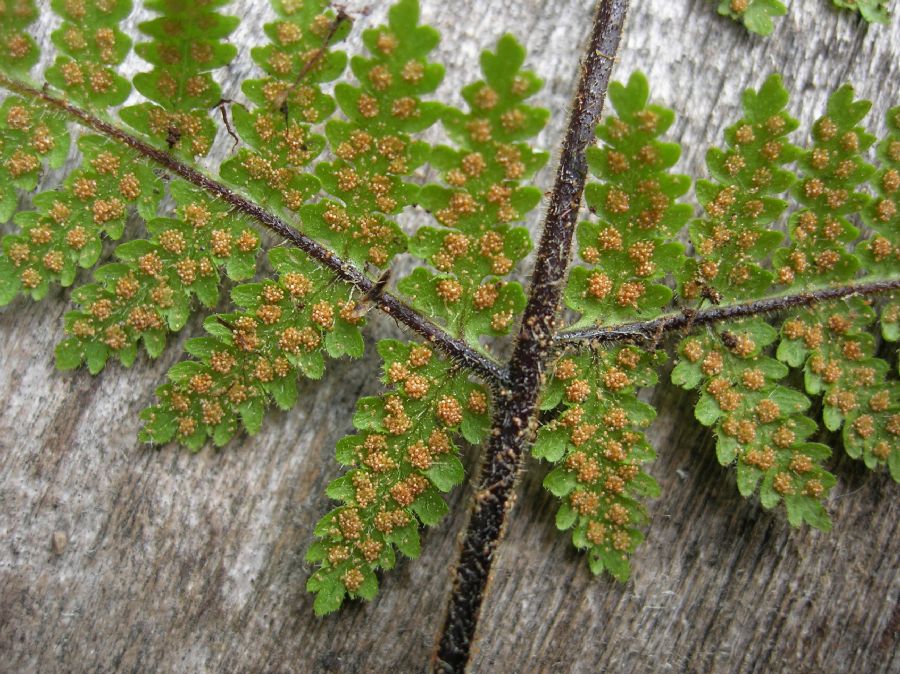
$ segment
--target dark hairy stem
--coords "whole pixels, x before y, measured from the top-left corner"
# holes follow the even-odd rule
[[[251,218],[307,254],[332,272],[340,279],[352,285],[365,295],[373,295],[372,303],[382,311],[420,335],[459,365],[481,377],[494,388],[508,385],[507,372],[491,359],[475,350],[464,341],[451,336],[440,327],[414,310],[402,301],[387,293],[372,293],[375,283],[355,267],[278,217],[219,182],[180,161],[167,152],[154,147],[133,135],[53,95],[24,83],[0,75],[0,86],[24,96],[42,101],[49,106],[65,112],[85,126],[123,144],[176,175],[231,205],[234,210]]]
[[[575,224],[587,175],[585,151],[591,141],[602,110],[615,55],[617,51],[629,0],[600,0],[584,62],[562,150],[560,162],[537,254],[528,301],[509,367],[510,385],[496,396],[493,431],[474,497],[474,504],[463,540],[448,609],[433,666],[438,672],[461,672],[465,670],[496,551],[503,535],[523,452],[533,438],[538,396],[546,366],[554,350],[554,335],[558,329],[558,315],[570,259]]]
[[[866,296],[900,290],[900,279],[856,283],[819,289],[807,292],[776,296],[739,304],[712,307],[702,311],[688,309],[646,321],[621,324],[616,326],[580,329],[558,333],[554,339],[559,346],[579,346],[614,343],[624,341],[650,341],[657,342],[673,332],[686,331],[696,327],[711,325],[730,320],[776,312],[798,307],[811,306],[822,302],[854,296]]]

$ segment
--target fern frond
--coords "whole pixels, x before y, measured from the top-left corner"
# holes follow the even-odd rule
[[[217,131],[210,110],[221,100],[221,89],[209,72],[227,65],[238,52],[234,46],[220,41],[236,29],[239,22],[238,17],[221,15],[213,10],[226,4],[228,0],[209,0],[202,2],[187,0],[152,0],[144,6],[160,14],[158,18],[139,24],[139,29],[152,40],[136,44],[135,52],[154,66],[152,71],[135,74],[133,81],[134,88],[152,102],[140,103],[120,110],[121,119],[139,132],[148,134],[157,144],[190,158],[208,154]]]
[[[865,241],[858,247],[859,253],[865,267],[874,273],[887,275],[900,266],[900,193],[900,107],[893,107],[886,115],[888,134],[878,146],[878,156],[882,169],[872,180],[877,196],[862,213],[863,221],[875,232],[875,236]],[[881,312],[881,325],[883,339],[892,342],[900,340],[900,294],[894,293],[887,298]]]
[[[468,380],[467,375],[423,345],[387,340],[379,342],[378,350],[384,362],[383,380],[388,392],[359,400],[353,422],[360,434],[344,437],[337,445],[337,460],[350,470],[330,484],[326,493],[343,504],[322,517],[315,530],[316,541],[310,548],[306,558],[321,567],[309,577],[307,588],[316,594],[315,611],[320,615],[338,610],[345,596],[371,599],[377,591],[376,568],[391,569],[395,563],[395,548],[411,559],[418,556],[420,548],[418,525],[435,526],[448,510],[441,495],[465,480],[455,440],[460,435],[473,444],[484,440],[490,426],[488,390]]]
[[[567,306],[582,315],[575,325],[612,324],[640,317],[651,317],[672,300],[672,290],[658,282],[668,273],[684,267],[684,246],[673,239],[691,216],[691,206],[675,203],[690,187],[689,177],[668,173],[680,156],[680,146],[656,140],[675,122],[672,110],[649,104],[649,85],[642,74],[634,73],[626,86],[616,83],[609,85],[609,97],[619,117],[610,117],[598,128],[597,135],[603,142],[603,148],[589,147],[587,157],[591,173],[603,182],[590,182],[585,189],[585,199],[591,211],[599,216],[601,222],[585,221],[580,223],[577,232],[580,258],[590,266],[577,265],[572,268],[565,296]]]
[[[832,96],[806,153],[788,140],[798,123],[786,113],[788,95],[777,75],[744,94],[744,117],[726,131],[726,147],[706,154],[711,179],[695,184],[704,215],[690,223],[691,257],[677,238],[693,212],[680,202],[691,180],[671,172],[681,148],[662,140],[675,114],[651,103],[643,74],[607,88],[616,113],[595,132],[602,144],[585,152],[593,180],[585,193],[592,216],[577,226],[580,263],[565,277],[584,178],[583,152],[601,107],[628,2],[600,2],[535,268],[532,295],[510,360],[503,365],[487,355],[481,339],[506,334],[527,303],[513,275],[532,246],[522,222],[540,201],[541,191],[528,184],[548,156],[531,146],[549,114],[527,103],[543,83],[524,67],[525,50],[508,34],[481,57],[483,77],[462,89],[465,111],[429,99],[443,79],[443,66],[429,61],[440,35],[420,22],[418,0],[400,0],[389,9],[387,24],[362,33],[366,54],[349,60],[351,77],[330,87],[346,71],[348,56],[334,48],[352,28],[345,11],[325,0],[271,0],[278,19],[264,28],[270,43],[251,52],[265,76],[242,83],[250,106],[223,100],[212,71],[229,63],[237,50],[225,42],[238,20],[218,13],[227,0],[147,0],[159,17],[138,26],[149,39],[134,48],[153,68],[132,80],[146,101],[120,111],[133,133],[109,120],[109,109],[125,101],[132,85],[116,73],[132,42],[118,27],[132,9],[130,0],[53,0],[43,3],[63,20],[52,39],[59,52],[43,87],[28,80],[39,50],[24,30],[38,13],[29,0],[0,0],[0,82],[10,94],[0,106],[0,221],[16,212],[17,190],[33,192],[70,154],[69,121],[102,135],[80,135],[72,167],[59,188],[42,189],[13,221],[20,230],[4,238],[0,267],[0,305],[22,292],[37,299],[99,260],[104,238],[117,240],[134,212],[147,224],[148,238],[122,243],[89,284],[75,290],[56,364],[99,372],[111,356],[130,366],[141,346],[154,358],[193,312],[218,305],[221,279],[246,280],[254,275],[261,239],[251,219],[295,247],[275,246],[267,255],[275,276],[232,288],[234,310],[205,320],[206,336],[187,341],[189,359],[176,364],[143,417],[141,439],[159,444],[175,439],[193,450],[259,430],[267,407],[290,409],[299,398],[298,377],[322,378],[327,358],[362,356],[365,313],[374,306],[426,339],[425,345],[386,340],[377,347],[384,363],[383,392],[359,401],[352,435],[338,443],[337,459],[349,469],[327,488],[340,505],[320,521],[307,559],[319,565],[308,582],[318,614],[335,611],[346,597],[371,599],[377,590],[376,571],[419,553],[419,524],[435,525],[448,510],[441,495],[466,478],[456,442],[491,439],[461,559],[445,636],[454,659],[468,647],[512,498],[512,487],[541,409],[547,412],[532,453],[554,465],[543,483],[561,502],[555,521],[587,555],[591,570],[625,580],[648,513],[641,499],[658,495],[659,487],[642,466],[656,457],[644,434],[656,412],[637,398],[638,389],[657,384],[664,336],[681,333],[672,382],[700,393],[694,416],[715,431],[718,460],[735,466],[739,491],[771,508],[783,502],[790,524],[830,528],[823,502],[835,481],[822,465],[832,450],[815,441],[810,396],[821,395],[825,428],[842,431],[847,452],[900,478],[900,387],[890,362],[876,357],[876,296],[881,295],[881,332],[886,341],[900,339],[900,220],[900,108],[888,113],[889,136],[878,145],[879,170],[865,161],[874,139],[859,124],[870,107],[845,86]],[[779,0],[719,0],[719,11],[764,34],[786,9]],[[211,150],[220,116],[235,145],[214,179],[196,160]],[[404,300],[386,291],[390,274],[368,275],[407,251],[423,263],[396,284]],[[417,205],[435,222],[401,229],[398,215]],[[576,325],[568,334],[558,334],[560,293]],[[884,2],[836,3],[878,18]],[[422,138],[439,120],[450,142],[434,146]],[[789,366],[804,368],[805,393],[790,387]],[[799,204],[781,234],[786,192]],[[593,341],[593,347],[573,356],[555,348]],[[439,174],[434,184],[420,185],[426,164]],[[488,389],[497,393],[492,422]]]
[[[804,522],[821,529],[830,529],[830,520],[821,502],[835,481],[820,465],[830,454],[829,447],[806,441],[818,429],[815,422],[803,414],[811,405],[804,395],[778,382],[786,377],[789,369],[765,354],[778,338],[778,331],[760,318],[727,323],[711,333],[682,340],[678,347],[680,359],[672,374],[673,384],[702,391],[694,414],[700,422],[715,429],[717,456],[722,466],[737,463],[737,485],[742,495],[751,496],[758,488],[762,505],[770,509],[783,500],[791,523],[796,526]],[[766,228],[786,210],[788,203],[773,197],[789,188],[797,178],[782,166],[801,157],[800,150],[786,139],[798,124],[784,111],[789,98],[778,76],[771,76],[757,92],[750,90],[744,93],[744,118],[726,131],[727,151],[709,150],[706,161],[716,182],[697,181],[696,190],[708,217],[691,225],[691,238],[699,255],[682,278],[683,296],[710,300],[743,299],[766,294],[773,280],[767,258],[791,260],[806,254],[778,245],[784,235]],[[856,154],[856,145],[842,156],[841,208],[860,200],[843,188],[856,185],[866,178],[866,170]],[[842,89],[833,97],[830,113],[839,117],[850,134],[861,108],[852,106],[852,90]],[[801,183],[795,194],[808,209],[795,216],[797,220],[813,217],[820,195],[803,188],[819,178],[818,174]],[[826,257],[835,269],[843,258],[829,237]],[[781,268],[779,280],[802,286],[806,279]],[[832,146],[810,150],[804,168],[814,157],[831,156]],[[848,278],[856,267],[848,262],[841,278]]]
[[[877,196],[862,211],[863,222],[875,232],[875,236],[865,240],[857,248],[866,269],[873,274],[887,274],[897,269],[900,264],[900,208],[897,203],[900,199],[900,107],[894,107],[887,112],[886,119],[888,134],[879,144],[877,154],[882,170],[872,177],[871,182]]]
[[[155,359],[165,347],[167,333],[181,331],[192,312],[192,295],[206,308],[213,308],[219,300],[220,273],[224,272],[231,280],[244,280],[254,275],[260,240],[256,231],[234,216],[224,204],[215,201],[183,182],[175,181],[169,187],[180,218],[156,218],[147,220],[147,229],[153,237],[149,240],[136,239],[117,246],[115,256],[121,261],[98,268],[94,274],[95,283],[78,287],[71,296],[82,308],[65,315],[66,332],[72,336],[61,342],[56,349],[57,367],[71,370],[86,361],[92,374],[99,372],[111,355],[129,367],[136,357],[138,341],[142,341],[149,356]]]
[[[675,120],[673,111],[649,103],[649,87],[645,75],[634,72],[626,85],[611,83],[608,94],[617,116],[610,116],[595,131],[603,146],[587,148],[587,162],[593,176],[603,182],[589,181],[584,196],[591,211],[599,216],[600,222],[582,221],[577,230],[579,256],[587,265],[573,265],[564,297],[567,307],[581,314],[575,325],[607,325],[642,316],[652,317],[672,300],[672,291],[658,281],[684,266],[684,246],[673,239],[691,216],[691,207],[676,201],[691,187],[688,177],[668,172],[680,157],[680,146],[658,140]],[[636,498],[659,495],[658,484],[638,467],[656,457],[642,431],[656,415],[652,408],[637,400],[635,389],[657,383],[656,369],[666,360],[663,351],[645,351],[629,346],[560,360],[542,396],[541,409],[563,408],[560,418],[540,428],[532,453],[555,464],[543,485],[563,501],[556,520],[561,531],[574,527],[572,538],[575,547],[587,550],[591,572],[607,571],[623,582],[630,573],[628,556],[644,538],[639,528],[646,522],[646,509]]]
[[[350,28],[350,22],[326,10],[329,3],[322,0],[309,0],[302,3],[292,3],[288,12],[284,2],[273,3],[280,20],[265,26],[272,44],[252,49],[253,59],[269,75],[263,79],[245,81],[241,88],[256,107],[250,110],[238,105],[232,107],[234,129],[247,146],[221,165],[220,175],[232,184],[241,186],[259,202],[281,212],[297,212],[322,186],[308,170],[308,166],[325,148],[325,137],[311,132],[312,125],[324,122],[335,110],[334,98],[322,90],[321,84],[336,79],[344,72],[347,55],[329,47],[343,38]]]
[[[21,233],[4,236],[3,255],[0,259],[0,304],[7,304],[21,291],[36,300],[43,298],[53,283],[68,287],[73,283],[77,269],[94,267],[100,257],[103,235],[115,240],[122,236],[128,215],[132,208],[144,219],[154,217],[163,194],[162,184],[149,167],[120,145],[97,135],[86,135],[79,138],[80,166],[69,174],[60,188],[39,193],[32,198],[36,210],[19,212],[14,220]],[[7,163],[7,169],[13,171],[29,147],[51,148],[45,155],[48,168],[60,167],[67,155],[69,139],[63,120],[39,107],[11,96],[0,109],[0,118],[6,119],[6,128],[0,128],[0,135],[4,140],[23,139],[22,145]],[[27,159],[38,168],[12,181],[11,185],[34,189],[39,168],[38,153]],[[10,128],[13,118],[17,128]]]
[[[419,187],[402,179],[428,159],[432,148],[425,142],[413,140],[410,135],[425,130],[437,121],[443,108],[442,104],[420,100],[422,96],[435,90],[443,76],[443,67],[426,59],[438,42],[439,36],[434,29],[419,24],[418,0],[402,0],[390,8],[388,25],[364,31],[362,38],[370,54],[369,58],[358,56],[351,59],[351,68],[360,86],[340,83],[335,86],[335,98],[348,121],[330,120],[326,126],[326,136],[337,161],[319,163],[315,170],[327,193],[341,201],[329,199],[304,206],[300,213],[305,232],[330,246],[338,255],[360,266],[368,262],[379,267],[385,267],[392,257],[406,249],[406,236],[391,217],[415,201]]]
[[[410,252],[428,261],[440,274],[420,267],[397,285],[400,291],[410,297],[414,306],[441,319],[457,335],[476,345],[480,337],[506,334],[525,305],[525,296],[519,283],[505,280],[532,248],[527,229],[509,224],[521,220],[538,205],[542,194],[537,188],[523,185],[547,160],[547,154],[534,150],[527,142],[545,126],[549,111],[525,105],[524,101],[541,89],[542,83],[532,72],[522,70],[526,50],[507,34],[498,41],[496,52],[484,51],[481,58],[484,79],[468,85],[461,90],[470,112],[447,108],[442,122],[456,146],[439,146],[433,151],[430,163],[440,171],[444,185],[426,185],[418,199],[442,227],[420,227],[410,241]]]
[[[719,333],[687,338],[677,347],[681,359],[671,374],[672,382],[687,389],[700,388],[701,394],[694,413],[699,422],[715,429],[717,458],[722,465],[730,465],[737,461],[737,486],[742,495],[749,498],[758,488],[762,505],[769,509],[784,501],[790,523],[796,527],[804,522],[821,529],[830,529],[830,520],[821,502],[835,482],[834,477],[822,468],[821,462],[832,454],[828,446],[806,441],[817,429],[816,422],[802,414],[810,407],[810,401],[799,392],[778,382],[788,375],[788,368],[764,353],[778,338],[777,330],[759,318],[730,323]]]
[[[795,181],[795,175],[783,167],[799,158],[801,151],[787,140],[787,135],[799,125],[785,110],[789,97],[779,75],[770,76],[758,91],[746,90],[743,96],[744,118],[726,130],[727,149],[711,148],[707,154],[707,166],[714,181],[698,180],[694,189],[707,217],[690,224],[690,237],[697,253],[688,260],[680,277],[682,298],[694,300],[707,296],[716,301],[759,297],[766,293],[774,277],[763,265],[784,237],[782,233],[768,228],[785,210],[788,204],[775,196],[786,191]]]
[[[875,183],[882,196],[876,200],[853,190],[874,175],[876,170],[859,155],[873,144],[875,139],[858,125],[871,107],[867,101],[854,101],[852,88],[844,86],[829,99],[827,115],[814,123],[815,144],[801,163],[806,175],[795,191],[797,200],[807,207],[792,217],[792,245],[777,252],[774,259],[782,283],[811,286],[853,278],[860,266],[860,259],[846,249],[860,234],[845,218],[863,212],[863,220],[877,231],[876,238],[865,240],[859,247],[866,261],[887,263],[866,268],[869,273],[896,269],[896,253],[892,249],[897,236],[897,214],[885,192],[884,178],[891,187],[890,162]],[[900,432],[900,384],[884,378],[889,369],[888,362],[875,357],[875,342],[868,329],[877,316],[872,308],[860,298],[851,298],[797,313],[784,322],[777,357],[794,367],[804,366],[806,392],[823,396],[823,422],[831,432],[843,428],[844,448],[851,457],[863,459],[868,467],[890,464],[895,478],[899,478],[896,439]],[[882,159],[891,142],[890,136],[881,146]]]
[[[62,26],[51,35],[54,44],[61,53],[45,74],[46,80],[85,108],[102,110],[123,103],[131,91],[131,83],[117,72],[114,66],[123,62],[131,48],[131,39],[117,27],[131,13],[132,5],[131,0],[106,0],[99,2],[52,0],[52,10],[62,18]]]
[[[17,203],[17,190],[33,191],[37,186],[43,168],[57,169],[63,166],[69,150],[70,137],[62,117],[34,107],[27,101],[16,96],[8,96],[0,106],[0,222],[7,222],[15,212]]]
[[[25,30],[38,16],[38,10],[33,0],[9,0],[0,6],[0,70],[13,75],[26,76],[29,70],[38,62],[40,51],[32,36]]]
[[[765,36],[770,35],[774,28],[773,17],[783,16],[787,13],[787,9],[783,3],[778,0],[718,0],[718,13],[740,22],[750,31]]]
[[[646,352],[631,345],[593,353],[565,358],[557,363],[554,373],[543,394],[541,408],[547,411],[563,407],[559,418],[544,425],[539,431],[531,454],[555,464],[544,481],[544,487],[563,501],[555,518],[559,530],[573,529],[572,540],[577,549],[588,549],[588,561],[592,572],[598,574],[606,570],[619,580],[626,581],[630,572],[628,557],[643,539],[640,529],[647,521],[646,509],[638,498],[659,496],[659,487],[654,479],[641,470],[641,464],[654,460],[656,454],[645,438],[644,430],[656,416],[653,408],[637,399],[636,389],[657,384],[656,371],[666,359],[663,351]]]
[[[859,12],[865,20],[871,23],[889,23],[890,19],[889,4],[889,0],[832,0],[834,6]]]
[[[844,450],[853,458],[862,458],[869,468],[889,464],[893,478],[900,481],[900,444],[900,384],[894,379],[885,379],[889,368],[887,361],[874,357],[875,341],[867,328],[875,321],[876,313],[868,304],[859,298],[854,298],[802,313],[784,323],[777,357],[794,367],[804,367],[804,379],[807,393],[823,396],[823,421],[829,430],[836,431],[843,427]]]
[[[741,23],[751,32],[766,36],[770,35],[775,27],[772,18],[785,15],[788,11],[784,4],[778,0],[715,0],[719,3],[718,13]],[[831,0],[833,6],[858,12],[868,23],[880,23],[885,24],[890,22],[889,0]]]
[[[273,403],[282,409],[290,409],[297,401],[297,376],[319,379],[324,371],[324,356],[362,356],[364,343],[358,329],[363,320],[356,313],[357,305],[349,300],[347,287],[297,250],[273,247],[269,253],[269,260],[279,279],[237,286],[232,293],[232,301],[240,308],[236,312],[209,317],[203,325],[210,336],[190,340],[185,348],[196,359],[179,362],[168,373],[169,383],[156,390],[160,402],[141,413],[146,423],[141,438],[160,444],[175,439],[196,451],[211,437],[217,447],[225,444],[242,426],[251,435],[259,431],[266,408]]]
[[[862,155],[876,140],[859,125],[872,105],[867,101],[855,101],[852,87],[845,85],[832,94],[827,105],[827,114],[814,122],[814,145],[800,160],[801,178],[793,190],[795,199],[804,208],[792,214],[789,226],[791,245],[777,249],[772,264],[777,270],[779,282],[792,287],[812,287],[853,278],[860,266],[858,258],[845,248],[858,237],[859,231],[847,219],[862,210],[870,200],[868,194],[854,190],[872,177],[875,168],[864,161]]]
[[[321,14],[323,2],[311,0],[294,8],[300,13],[267,29],[281,43],[294,36],[317,45],[316,49],[284,51],[273,46],[256,52],[274,70],[298,67],[302,77],[249,83],[247,89],[260,105],[253,113],[236,113],[236,125],[254,149],[242,152],[223,166],[223,175],[254,192],[281,192],[275,201],[299,212],[306,233],[324,242],[350,263],[384,265],[406,246],[406,237],[390,216],[410,203],[419,189],[401,178],[427,159],[431,147],[409,136],[433,124],[443,106],[421,101],[419,96],[436,88],[444,69],[425,60],[438,39],[435,31],[418,25],[418,3],[406,0],[391,8],[389,24],[363,34],[373,59],[354,58],[353,69],[362,85],[338,84],[335,95],[349,121],[328,120],[325,133],[338,160],[316,164],[316,177],[303,172],[303,165],[315,157],[323,142],[309,132],[310,122],[321,121],[334,110],[333,100],[312,85],[339,75],[346,57],[323,51],[345,22],[342,18]],[[234,363],[211,387],[218,394],[236,389],[250,396],[227,405],[223,420],[203,421],[203,402],[192,407],[193,415],[185,416],[184,396],[191,394],[186,385],[160,388],[161,405],[148,411],[147,437],[162,443],[176,435],[189,446],[197,446],[210,436],[220,445],[233,435],[240,417],[248,431],[255,433],[270,399],[288,409],[296,399],[296,375],[320,378],[324,370],[324,354],[362,356],[362,342],[356,325],[362,322],[360,308],[350,299],[347,287],[294,251],[287,259],[284,252],[273,248],[269,258],[283,268],[279,284],[291,286],[300,273],[304,300],[285,295],[286,306],[245,298],[256,287],[238,288],[232,297],[251,310],[220,318],[232,326],[240,318],[253,348],[231,348],[228,352]],[[339,199],[302,204],[320,188]],[[276,132],[280,124],[282,143],[261,137],[260,130]],[[277,382],[268,386],[267,378],[275,362],[280,363]],[[179,380],[181,370],[195,365],[178,364],[169,375]],[[213,364],[207,361],[204,373],[213,373]],[[207,329],[218,329],[214,322],[207,321]]]

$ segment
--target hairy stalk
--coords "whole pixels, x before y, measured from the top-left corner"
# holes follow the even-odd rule
[[[823,302],[853,296],[869,296],[900,289],[900,279],[893,279],[851,284],[792,294],[777,296],[740,304],[712,307],[702,311],[687,309],[651,320],[606,327],[581,329],[559,333],[553,338],[559,346],[583,346],[589,344],[606,344],[624,341],[659,342],[670,333],[689,330],[695,327],[710,325],[725,321],[781,311],[793,308],[810,306]]]
[[[628,0],[601,0],[597,10],[564,143],[556,179],[537,254],[529,297],[509,368],[511,384],[497,398],[492,434],[474,498],[474,505],[464,537],[447,614],[441,635],[434,665],[437,671],[460,672],[465,669],[490,575],[495,552],[503,535],[506,519],[512,503],[513,489],[524,449],[533,439],[538,397],[544,370],[553,352],[560,304],[569,266],[574,229],[585,184],[587,171],[585,148],[592,142],[602,109],[628,6]]]
[[[0,75],[0,86],[21,95],[42,101],[49,106],[65,112],[85,126],[123,144],[167,170],[229,204],[237,211],[253,219],[307,254],[339,277],[366,295],[373,294],[373,305],[423,337],[458,364],[484,379],[493,388],[508,385],[508,374],[496,362],[472,348],[465,341],[455,338],[397,298],[387,293],[373,293],[375,283],[355,267],[281,219],[217,181],[178,160],[167,152],[156,148],[123,130],[57,97],[19,81]]]

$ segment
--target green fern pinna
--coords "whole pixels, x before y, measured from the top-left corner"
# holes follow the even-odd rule
[[[452,665],[475,626],[454,625],[454,608],[477,612],[523,449],[553,465],[544,484],[560,501],[556,523],[586,555],[591,570],[625,580],[647,518],[643,500],[660,492],[645,466],[656,457],[644,434],[656,414],[637,394],[654,385],[674,343],[673,384],[697,391],[696,419],[715,430],[719,462],[734,466],[738,490],[770,509],[783,504],[790,524],[830,528],[824,503],[836,479],[822,467],[832,450],[816,440],[818,406],[826,429],[842,432],[844,451],[900,481],[900,396],[896,349],[877,352],[875,325],[886,343],[900,339],[900,107],[887,112],[887,135],[879,141],[863,127],[869,106],[844,85],[808,132],[800,133],[779,75],[743,96],[743,114],[707,154],[708,175],[695,180],[672,172],[681,148],[667,138],[675,113],[651,102],[648,81],[640,72],[607,87],[612,111],[597,125],[602,98],[579,97],[570,127],[584,133],[566,142],[527,296],[520,281],[533,242],[522,221],[541,203],[542,190],[530,183],[549,156],[532,146],[549,113],[528,103],[543,83],[525,67],[525,50],[508,34],[481,56],[481,75],[462,89],[462,110],[432,100],[445,71],[430,57],[440,35],[420,22],[417,0],[398,0],[386,24],[363,32],[351,58],[337,47],[353,32],[351,18],[320,0],[272,0],[277,19],[265,28],[270,42],[251,51],[262,77],[243,82],[243,102],[223,101],[216,76],[237,54],[227,39],[238,23],[219,1],[152,0],[134,52],[151,66],[128,80],[119,72],[133,45],[120,26],[133,10],[130,0],[54,0],[56,60],[42,74],[35,71],[40,49],[27,30],[39,15],[31,0],[0,3],[0,221],[12,221],[0,259],[0,301],[41,300],[52,286],[72,286],[90,270],[92,281],[75,286],[55,360],[61,369],[103,370],[111,357],[130,367],[141,349],[154,359],[195,312],[208,312],[230,297],[231,311],[210,315],[143,415],[142,441],[177,442],[193,450],[259,431],[267,408],[291,409],[298,397],[298,377],[321,378],[328,359],[364,357],[363,329],[368,312],[381,309],[411,330],[407,340],[379,342],[383,391],[358,402],[353,433],[337,443],[337,458],[346,469],[326,490],[338,504],[315,528],[307,559],[318,566],[308,581],[318,615],[336,611],[347,597],[369,599],[377,593],[377,571],[420,553],[419,526],[438,523],[448,509],[442,495],[466,480],[459,445],[488,443],[441,652]],[[718,10],[766,33],[782,5],[770,0],[723,1]],[[616,48],[627,2],[602,2],[593,39]],[[581,92],[608,82],[610,63],[599,48],[589,53]],[[221,130],[232,149],[215,170],[200,169]],[[146,238],[118,243],[108,259],[103,244],[122,239],[128,218],[141,221]],[[517,333],[509,363],[494,360],[490,346]],[[868,21],[885,19],[884,3],[852,3]],[[416,261],[411,274],[389,278],[401,256]],[[426,215],[412,224],[397,217],[417,205]],[[43,177],[66,168],[59,187],[45,188]],[[23,193],[34,193],[25,209],[16,207]],[[578,260],[566,270],[572,243]],[[121,107],[133,92],[142,102]],[[700,212],[685,197],[693,190]]]

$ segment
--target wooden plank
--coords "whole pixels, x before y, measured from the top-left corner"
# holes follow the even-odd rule
[[[468,487],[451,497],[452,517],[426,535],[422,557],[384,575],[379,598],[323,620],[313,618],[303,555],[315,521],[330,507],[323,486],[338,473],[332,447],[349,429],[356,397],[376,390],[377,362],[335,363],[321,382],[301,384],[301,402],[293,412],[271,414],[259,436],[192,456],[171,446],[156,451],[136,443],[137,413],[154,399],[152,390],[178,356],[177,345],[153,364],[142,358],[127,372],[114,365],[98,377],[53,372],[52,353],[67,306],[66,294],[58,291],[39,305],[17,299],[0,317],[0,646],[0,671],[197,671],[345,672],[422,671],[441,623],[458,533],[464,525]],[[884,474],[873,475],[846,458],[835,462],[840,482],[829,505],[836,524],[832,534],[790,530],[785,519],[737,496],[732,473],[716,464],[710,435],[693,421],[690,398],[663,384],[652,395],[661,416],[649,434],[661,457],[651,468],[665,494],[650,506],[653,521],[628,585],[591,577],[583,561],[553,526],[554,502],[539,487],[545,469],[529,461],[483,617],[472,672],[897,671],[900,627],[896,488]],[[774,68],[783,72],[804,127],[821,112],[828,92],[847,79],[876,104],[869,125],[882,134],[884,110],[897,102],[900,25],[869,28],[849,14],[832,12],[825,0],[796,1],[771,40],[752,37],[716,14],[709,0],[643,0],[633,7],[616,75],[623,80],[636,67],[647,72],[655,96],[680,113],[672,135],[686,146],[680,170],[700,174],[705,150],[737,115],[741,88],[759,85]],[[541,143],[556,152],[591,11],[585,0],[459,2],[422,1],[424,18],[440,28],[444,37],[438,52],[448,71],[441,93],[459,101],[456,90],[476,75],[477,54],[506,30],[518,34],[530,49],[529,64],[547,80],[539,101],[555,112]],[[264,2],[233,3],[246,18],[235,38],[243,58],[260,39]],[[353,3],[359,29],[382,20],[386,5]],[[370,340],[399,334],[392,322],[378,318],[368,332]],[[552,166],[537,178],[541,188],[551,185]],[[472,474],[478,458],[472,450],[465,465]],[[237,79],[227,83],[226,95],[238,95]],[[249,74],[244,64],[231,70],[235,79]]]

